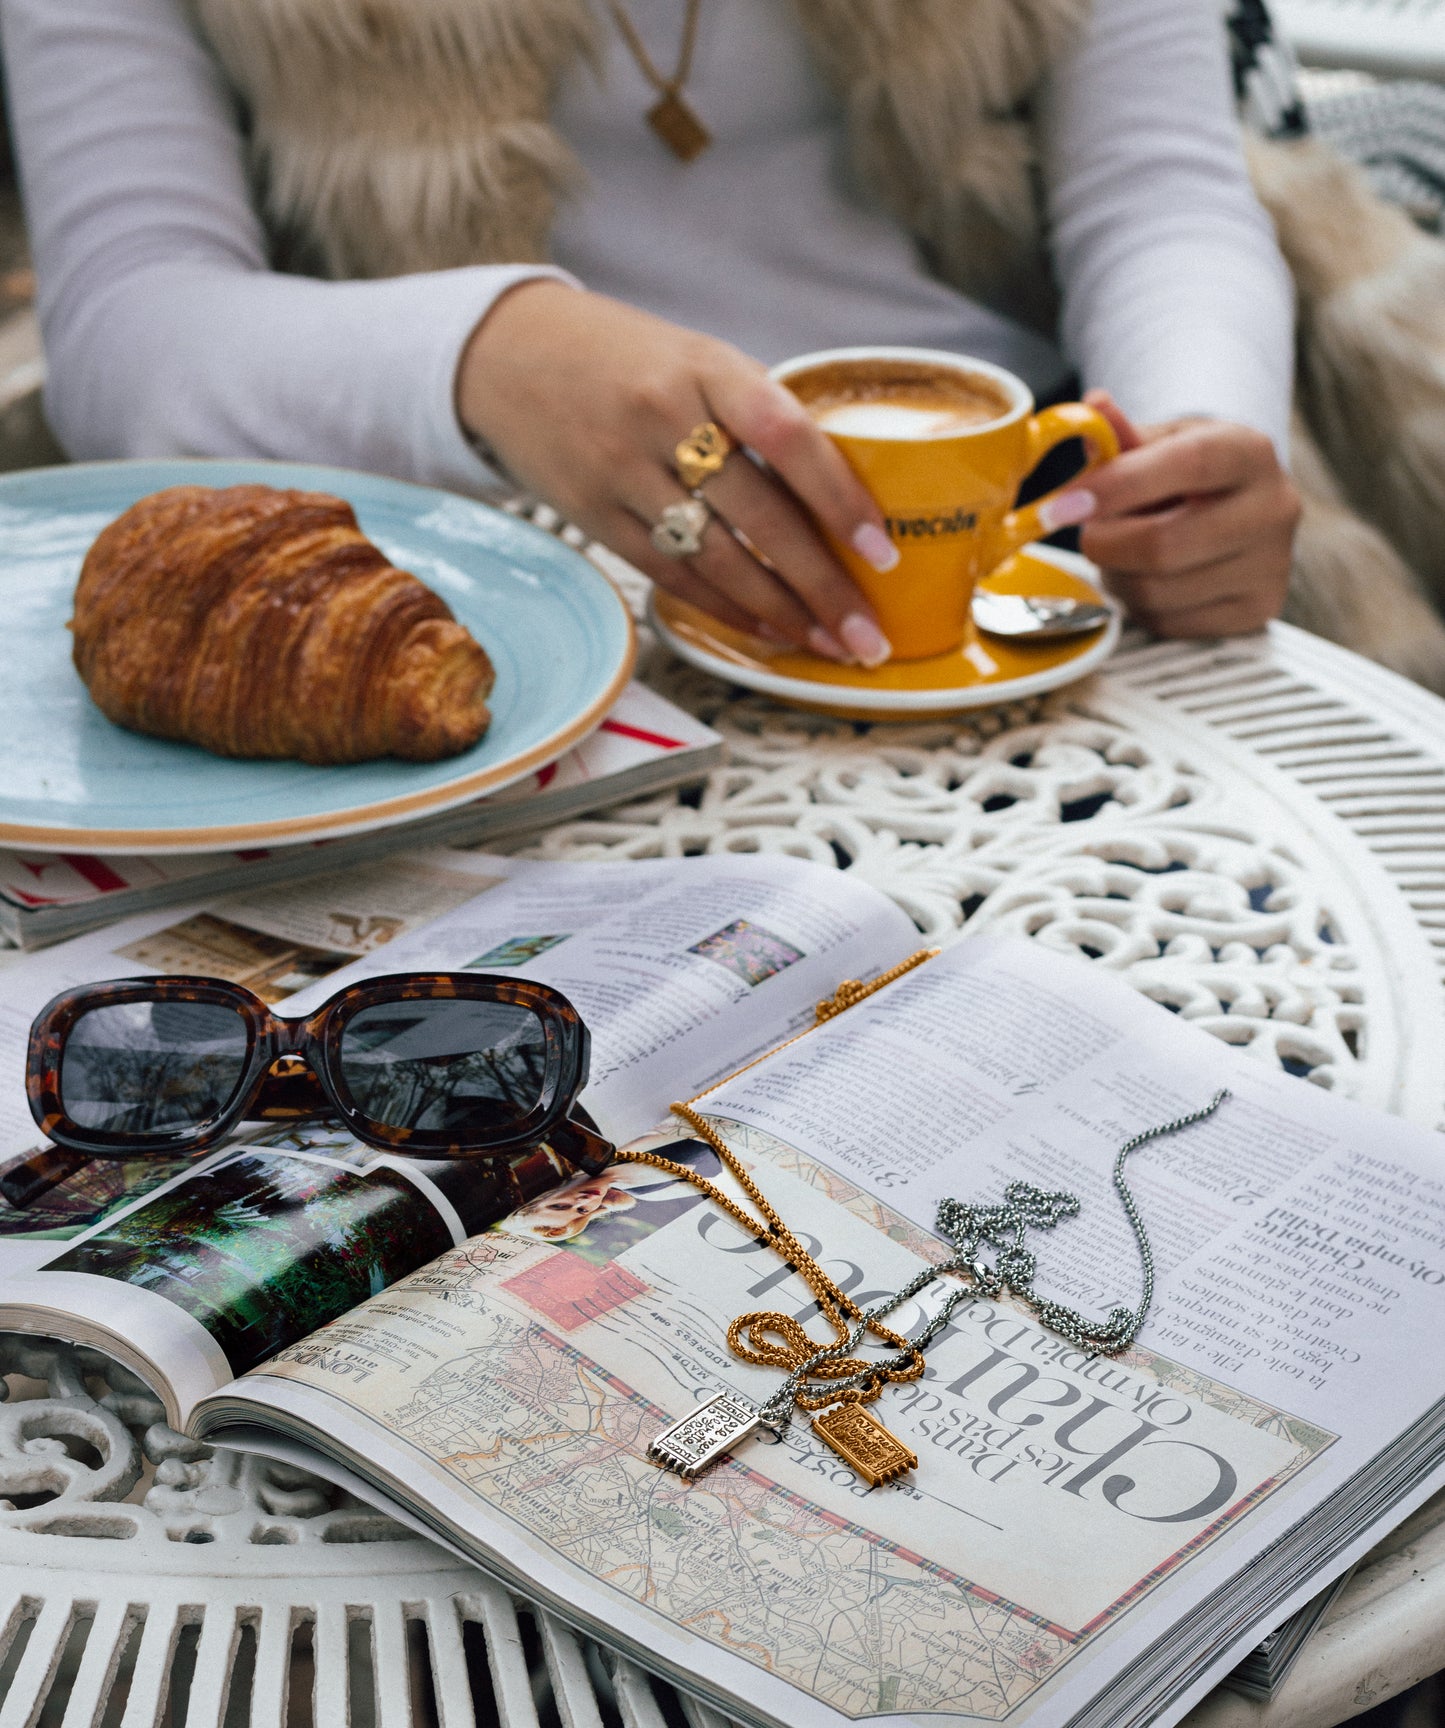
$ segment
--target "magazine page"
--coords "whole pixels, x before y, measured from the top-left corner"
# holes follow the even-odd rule
[[[57,1248],[38,1271],[0,1279],[0,1329],[59,1336],[114,1354],[158,1390],[173,1426],[179,1426],[199,1398],[340,1314],[462,1241],[510,1200],[538,1197],[560,1180],[560,1167],[541,1153],[465,1173],[460,1165],[382,1156],[337,1131],[293,1129],[212,1154]]]
[[[593,1035],[592,1079],[584,1101],[616,1133],[634,1132],[724,1070],[747,1059],[767,1026],[772,1044],[812,1017],[813,1005],[847,974],[880,970],[913,944],[912,923],[875,890],[789,858],[669,860],[645,865],[553,864],[470,855],[460,878],[423,859],[390,898],[379,893],[374,867],[361,884],[333,878],[327,894],[271,891],[155,927],[155,919],[57,950],[35,1007],[66,981],[154,969],[235,976],[289,1013],[304,1012],[356,977],[411,968],[524,971],[560,985],[582,1008]],[[0,1324],[103,1342],[126,1285],[122,1339],[150,1380],[164,1364],[177,1411],[491,1222],[563,1181],[566,1169],[547,1148],[479,1164],[380,1157],[334,1124],[252,1129],[228,1160],[72,1160],[66,1180],[8,1212],[13,1223]],[[0,1183],[34,1170],[36,1129],[28,1124],[29,1154],[11,1159]],[[19,1061],[24,1062],[17,972],[7,977]],[[24,1230],[26,1215],[67,1219],[69,1242],[53,1240],[66,1227]],[[414,912],[443,898],[456,909],[417,929]],[[87,1202],[101,1210],[77,1236],[74,1224]],[[129,1206],[115,1206],[126,1181],[136,1184]],[[371,952],[348,962],[339,941]]]
[[[705,1108],[783,1217],[857,1303],[899,1288],[944,1249],[932,1229],[939,1198],[997,1202],[1016,1178],[1077,1192],[1080,1214],[1030,1238],[1041,1293],[1102,1316],[1140,1300],[1141,1263],[1109,1175],[1123,1140],[1232,1090],[1214,1118],[1138,1149],[1128,1170],[1158,1266],[1155,1307],[1133,1347],[1112,1360],[1072,1347],[1011,1300],[966,1302],[930,1349],[925,1378],[886,1390],[875,1412],[920,1462],[898,1481],[872,1491],[800,1416],[781,1441],[760,1432],[690,1486],[647,1459],[658,1431],[723,1388],[761,1402],[780,1375],[731,1356],[726,1326],[745,1311],[780,1310],[828,1342],[807,1285],[689,1184],[636,1164],[573,1184],[422,1270],[200,1407],[196,1430],[215,1435],[231,1420],[299,1437],[407,1505],[451,1543],[560,1612],[741,1716],[791,1727],[866,1719],[1061,1724],[1115,1718],[1097,1702],[1113,1687],[1135,1686],[1140,1720],[1167,1721],[1365,1544],[1371,1527],[1435,1486],[1445,1377],[1445,1189],[1435,1136],[1341,1101],[1229,1048],[1097,971],[1022,943],[966,942],[711,1095]],[[650,1143],[716,1177],[716,1154],[670,1128]],[[913,1331],[944,1295],[936,1284],[896,1318]],[[1182,1666],[1161,1655],[1184,1628],[1194,1641]]]
[[[620,1144],[651,1128],[673,1100],[694,1094],[813,1023],[815,1006],[847,978],[872,978],[920,947],[917,929],[897,905],[854,876],[781,855],[745,854],[672,859],[571,863],[492,858],[484,866],[505,878],[505,887],[470,900],[293,999],[287,1012],[307,1012],[335,988],[365,976],[410,969],[495,971],[535,979],[561,990],[579,1010],[592,1035],[591,1072],[582,1101],[607,1136]]]

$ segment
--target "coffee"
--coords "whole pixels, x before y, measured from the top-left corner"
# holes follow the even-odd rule
[[[882,572],[847,539],[824,530],[839,560],[872,606],[897,659],[923,659],[954,652],[970,638],[972,588],[1021,546],[1047,532],[1041,501],[1016,507],[1019,485],[1047,452],[1069,438],[1085,438],[1091,467],[1117,454],[1117,437],[1098,411],[1082,403],[1058,404],[1036,413],[1026,384],[986,362],[935,350],[875,347],[831,350],[796,357],[772,369],[771,376],[792,391],[875,501],[898,559]]]
[[[880,358],[822,365],[785,380],[820,428],[834,435],[905,441],[954,437],[1006,417],[1015,404],[1003,386],[982,374],[946,369],[924,363]]]

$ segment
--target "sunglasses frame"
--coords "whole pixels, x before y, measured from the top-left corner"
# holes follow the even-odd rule
[[[591,1039],[579,1013],[562,993],[544,984],[495,974],[408,973],[384,975],[344,987],[309,1015],[292,1019],[278,1014],[245,986],[208,976],[167,975],[113,980],[60,993],[41,1010],[31,1025],[27,1057],[26,1092],[36,1124],[57,1146],[92,1157],[172,1156],[209,1149],[241,1121],[291,1119],[332,1111],[356,1138],[382,1151],[442,1159],[503,1155],[545,1142],[568,1161],[592,1172],[606,1167],[614,1148],[573,1107],[588,1078]],[[433,1131],[396,1127],[373,1120],[355,1106],[341,1067],[341,1044],[347,1023],[363,1008],[414,1000],[495,1001],[527,1008],[543,1023],[552,1093],[515,1125],[464,1140]],[[136,1002],[198,1003],[235,1009],[246,1027],[247,1051],[242,1074],[222,1110],[192,1127],[138,1137],[80,1126],[67,1115],[61,1091],[61,1067],[66,1040],[75,1024],[87,1011]]]

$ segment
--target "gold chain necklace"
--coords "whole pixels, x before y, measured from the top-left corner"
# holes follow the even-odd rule
[[[652,59],[621,0],[608,0],[609,8],[621,34],[641,73],[658,93],[659,101],[646,112],[647,123],[664,144],[683,162],[690,162],[711,145],[712,135],[682,93],[692,69],[701,0],[688,0],[677,67],[670,78],[663,74]]]
[[[886,1384],[914,1381],[925,1371],[923,1351],[875,1317],[866,1315],[807,1252],[725,1141],[693,1107],[707,1092],[685,1103],[674,1103],[670,1109],[711,1148],[762,1217],[753,1217],[714,1182],[685,1165],[652,1152],[621,1151],[617,1160],[656,1168],[697,1188],[759,1242],[777,1254],[803,1277],[836,1337],[832,1346],[819,1346],[793,1317],[770,1310],[741,1315],[728,1327],[727,1342],[734,1354],[751,1363],[786,1369],[789,1377],[776,1401],[813,1410],[836,1406],[812,1421],[813,1430],[846,1462],[875,1486],[917,1466],[917,1460],[864,1405],[877,1398]],[[724,1392],[657,1436],[648,1451],[656,1460],[693,1476],[760,1424],[759,1410]],[[922,949],[867,984],[850,979],[815,1009],[814,1025],[765,1055],[772,1057],[832,1017],[895,981],[938,952]],[[869,1360],[846,1354],[869,1331],[896,1353],[890,1361]]]
[[[945,1198],[939,1205],[937,1226],[955,1252],[925,1267],[905,1287],[861,1309],[827,1274],[797,1239],[726,1142],[692,1106],[733,1078],[797,1042],[818,1026],[896,980],[939,952],[931,949],[917,952],[870,983],[848,980],[816,1007],[813,1025],[688,1101],[670,1107],[712,1150],[762,1216],[753,1217],[713,1182],[687,1165],[652,1152],[619,1151],[616,1160],[655,1168],[695,1187],[804,1278],[836,1337],[831,1345],[818,1345],[794,1318],[771,1310],[740,1315],[727,1329],[727,1345],[742,1360],[787,1370],[785,1382],[760,1407],[727,1390],[715,1395],[657,1435],[647,1450],[655,1461],[691,1479],[762,1426],[784,1435],[794,1403],[815,1412],[812,1429],[872,1487],[915,1469],[919,1459],[866,1407],[889,1384],[908,1383],[923,1375],[925,1347],[945,1329],[958,1306],[979,1296],[995,1299],[1010,1291],[1036,1313],[1042,1323],[1084,1352],[1114,1354],[1131,1344],[1151,1305],[1155,1259],[1136,1203],[1123,1175],[1126,1161],[1139,1146],[1209,1118],[1230,1095],[1222,1088],[1204,1107],[1135,1133],[1117,1150],[1112,1178],[1140,1251],[1144,1294],[1136,1309],[1119,1306],[1099,1322],[1034,1291],[1035,1256],[1022,1245],[1026,1229],[1049,1229],[1080,1210],[1076,1196],[1012,1181],[1001,1204],[976,1205]],[[957,1286],[912,1340],[882,1324],[883,1319],[943,1276],[958,1279]],[[892,1358],[870,1360],[849,1354],[869,1332],[893,1350]],[[1000,1251],[992,1267],[980,1257],[985,1243]]]

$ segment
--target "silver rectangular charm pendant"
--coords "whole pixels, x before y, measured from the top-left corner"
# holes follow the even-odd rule
[[[691,1479],[727,1453],[761,1425],[758,1407],[729,1392],[720,1392],[657,1435],[648,1447],[648,1456],[655,1462],[676,1472],[686,1479]]]

